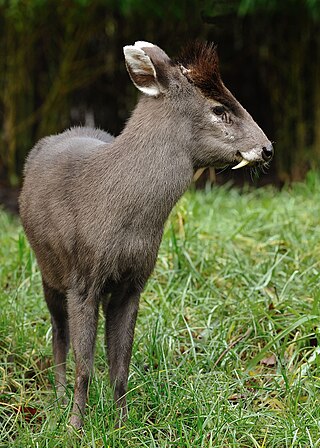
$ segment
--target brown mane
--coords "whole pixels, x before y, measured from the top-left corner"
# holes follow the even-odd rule
[[[201,90],[202,93],[207,97],[218,101],[225,105],[230,109],[234,109],[234,101],[232,96],[228,90],[225,87],[221,79],[219,67],[219,60],[216,47],[213,43],[209,43],[196,41],[197,42],[190,43],[184,48],[181,54],[177,59],[177,63],[181,65],[189,71],[186,74],[188,80]]]

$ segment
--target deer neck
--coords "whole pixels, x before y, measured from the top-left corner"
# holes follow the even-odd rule
[[[126,168],[128,178],[127,181],[131,183],[146,204],[153,205],[158,208],[160,220],[165,220],[172,208],[188,187],[192,181],[193,171],[192,161],[189,155],[188,146],[188,135],[190,131],[179,122],[179,115],[167,105],[163,99],[156,100],[142,97],[122,133],[116,140],[114,144],[118,151],[121,151],[122,163]]]

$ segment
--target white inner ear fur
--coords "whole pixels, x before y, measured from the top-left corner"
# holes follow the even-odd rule
[[[128,45],[123,48],[125,59],[127,64],[130,68],[131,72],[131,78],[135,86],[141,91],[146,94],[150,96],[159,96],[160,90],[156,78],[156,72],[154,67],[150,59],[147,55],[140,47]],[[151,81],[149,86],[142,85],[138,84],[134,78],[134,75],[143,75],[151,77],[152,81]]]
[[[134,73],[139,74],[151,75],[156,77],[156,72],[152,63],[150,59],[143,50],[134,46],[125,46],[124,51],[125,59],[130,68]]]
[[[143,48],[150,47],[154,47],[155,45],[146,41],[136,41],[134,45],[136,47],[141,49]]]

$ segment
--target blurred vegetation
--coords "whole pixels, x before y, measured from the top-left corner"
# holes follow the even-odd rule
[[[320,158],[320,2],[316,0],[201,0],[179,0],[172,2],[133,0],[0,0],[0,179],[2,184],[19,185],[25,156],[36,140],[45,135],[58,132],[71,125],[93,123],[115,134],[119,133],[136,101],[136,93],[126,74],[122,54],[123,45],[142,39],[156,43],[172,55],[176,55],[187,40],[198,38],[218,42],[223,77],[225,82],[276,144],[277,155],[268,179],[278,183],[302,178],[310,168],[316,168]]]

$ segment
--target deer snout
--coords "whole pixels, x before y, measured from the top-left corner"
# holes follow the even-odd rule
[[[274,152],[273,146],[271,142],[267,145],[262,147],[262,156],[263,160],[267,162],[271,160],[273,158]]]
[[[262,147],[256,147],[248,151],[243,151],[245,152],[240,151],[239,154],[243,159],[235,166],[231,169],[238,169],[250,164],[250,165],[263,162],[268,162],[272,159],[274,152],[273,146],[271,142],[269,142]]]

